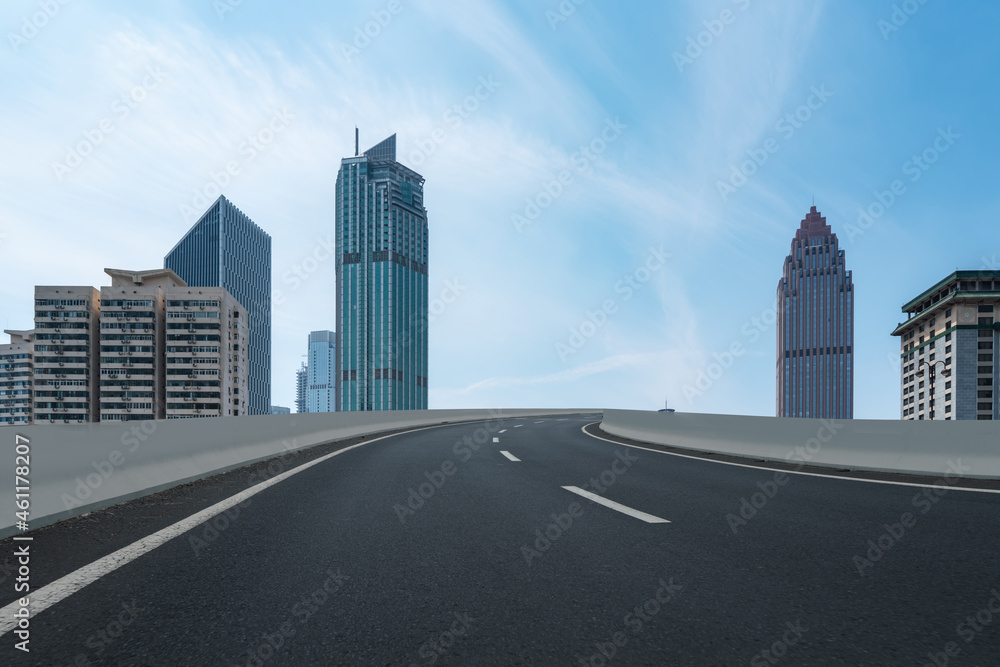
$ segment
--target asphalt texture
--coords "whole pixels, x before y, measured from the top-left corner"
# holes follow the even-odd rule
[[[256,494],[222,521],[220,516],[116,569],[30,619],[30,654],[14,650],[14,634],[0,636],[0,663],[43,665],[824,665],[996,665],[1000,660],[1000,494],[963,490],[947,478],[941,490],[785,473],[718,461],[686,458],[594,438],[582,431],[594,415],[517,419],[455,425],[402,433],[346,451]],[[31,584],[36,588],[232,495],[280,469],[286,470],[359,440],[316,448],[274,465],[258,464],[33,532]],[[564,486],[576,486],[670,523],[648,523],[570,492]],[[0,603],[16,598],[9,556],[0,569]],[[0,542],[5,557],[16,549],[11,539]]]

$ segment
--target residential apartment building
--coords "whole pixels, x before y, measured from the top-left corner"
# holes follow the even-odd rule
[[[1000,368],[996,354],[1000,334],[1000,271],[956,271],[902,306],[902,310],[907,316],[906,321],[898,325],[891,335],[900,336],[901,384],[901,419],[973,420],[994,420],[1000,418],[998,406]]]
[[[249,367],[250,346],[253,330],[248,311],[226,289],[219,287],[185,287],[171,289],[166,295],[165,321],[166,373],[166,419],[201,417],[236,416],[250,413],[249,397],[253,395]]]
[[[777,301],[776,416],[783,417],[849,419],[853,417],[854,297],[852,274],[846,267],[844,250],[840,249],[838,238],[816,207],[812,206],[793,238],[790,251],[783,264],[783,274],[777,288]]]
[[[0,344],[0,426],[17,425],[26,425],[32,423],[33,401],[32,397],[33,369],[33,331],[5,330],[10,337],[10,344]]]
[[[66,286],[35,286],[33,419],[35,423],[48,422],[78,423],[99,421],[99,362],[100,293],[94,287]]]
[[[356,156],[342,159],[336,182],[336,347],[335,392],[338,411],[427,409],[428,337],[428,237],[427,212],[423,205],[424,177],[396,161],[396,138],[395,134],[361,154]]]
[[[101,288],[100,379],[100,421],[133,421],[165,418],[164,384],[165,380],[165,295],[172,289],[185,286],[184,282],[171,270],[132,271],[105,269],[113,284]]]

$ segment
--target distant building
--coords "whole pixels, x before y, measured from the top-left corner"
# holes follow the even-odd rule
[[[396,161],[396,138],[395,134],[358,156],[350,157],[342,159],[336,183],[336,355],[335,378],[337,409],[347,411],[427,409],[428,228],[423,199],[424,177]]]
[[[32,423],[33,400],[32,395],[33,371],[33,331],[5,330],[10,337],[10,344],[0,344],[0,426],[11,425],[27,425]]]
[[[777,380],[776,413],[778,417],[798,417],[848,419],[853,418],[854,300],[852,273],[846,268],[844,251],[840,249],[837,237],[826,223],[826,219],[812,206],[793,238],[790,252],[784,261],[783,274],[777,288]]]
[[[164,266],[172,270],[191,287],[223,287],[245,308],[249,318],[249,396],[245,399],[248,414],[268,414],[270,409],[271,309],[271,237],[224,197],[220,197],[165,257]]]
[[[308,368],[306,363],[302,363],[301,367],[296,372],[296,397],[295,404],[297,413],[307,413],[307,397],[308,375]]]
[[[285,414],[291,414],[291,409],[287,407],[277,406],[271,406],[270,414],[274,415]]]
[[[908,320],[897,326],[892,335],[901,337],[901,419],[972,420],[995,420],[999,418],[998,406],[1000,369],[996,352],[1000,339],[1000,271],[956,271],[902,306]]]
[[[100,294],[94,287],[69,286],[35,286],[35,306],[33,416],[35,423],[48,422],[82,423],[99,421],[99,385],[100,341],[99,332],[101,305]]]
[[[311,332],[308,339],[308,357],[307,366],[308,370],[306,398],[306,412],[312,413],[336,411],[335,388],[336,339],[333,331],[324,330]]]

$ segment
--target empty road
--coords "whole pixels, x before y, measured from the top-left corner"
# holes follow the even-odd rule
[[[943,471],[940,480],[857,481],[678,456],[586,434],[599,417],[592,414],[450,425],[343,443],[254,466],[36,531],[31,536],[33,594],[52,605],[30,620],[30,654],[17,651],[10,630],[0,638],[4,663],[50,665],[802,665],[992,665],[1000,654],[1000,493],[959,489],[953,472]],[[5,539],[0,605],[14,602],[13,553],[20,543]],[[219,515],[209,509],[228,498],[240,501]],[[136,542],[159,534],[155,549]]]

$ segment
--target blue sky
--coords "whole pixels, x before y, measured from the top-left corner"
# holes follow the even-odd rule
[[[1000,4],[984,1],[717,2],[397,1],[353,2],[169,1],[146,4],[103,1],[9,0],[0,14],[0,128],[0,258],[0,325],[30,328],[34,284],[107,285],[103,268],[158,269],[164,255],[193,223],[190,213],[214,187],[212,176],[237,163],[222,191],[273,238],[273,403],[293,405],[295,375],[310,330],[334,328],[333,261],[324,257],[333,233],[333,186],[341,157],[353,154],[353,127],[359,124],[363,149],[397,132],[400,160],[425,175],[430,234],[430,297],[437,302],[430,331],[430,407],[506,406],[658,408],[664,400],[684,411],[774,415],[775,335],[768,317],[791,238],[813,200],[840,238],[856,285],[856,418],[897,418],[899,397],[893,330],[902,304],[955,269],[1000,268],[1000,199],[996,192]],[[693,393],[700,375],[736,342],[743,350],[718,378]],[[870,224],[859,219],[897,179],[900,193]],[[68,149],[93,143],[91,152],[69,167]]]

